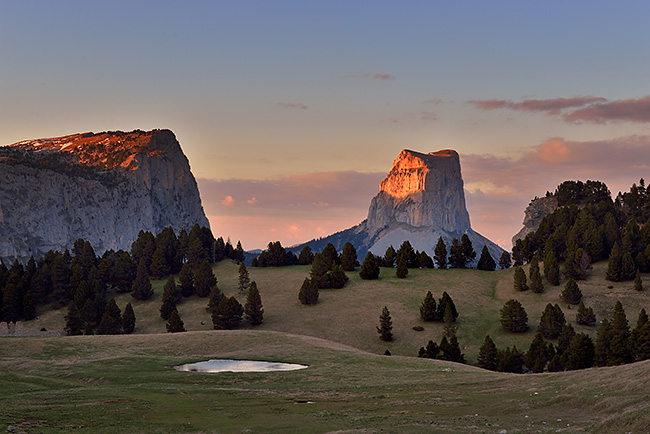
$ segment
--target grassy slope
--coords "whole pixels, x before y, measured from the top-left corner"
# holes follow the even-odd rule
[[[560,303],[567,318],[577,330],[589,333],[595,338],[595,329],[575,325],[575,306],[571,309],[558,298],[564,283],[559,288],[546,284],[544,294],[515,293],[512,284],[512,269],[493,272],[483,272],[475,270],[410,270],[407,279],[396,279],[394,270],[383,269],[378,281],[362,281],[356,273],[348,273],[350,280],[342,290],[322,290],[317,306],[304,306],[299,303],[297,294],[303,279],[309,274],[309,266],[278,268],[249,268],[251,279],[257,282],[265,309],[265,319],[259,330],[270,330],[318,337],[335,341],[369,352],[383,354],[387,347],[395,355],[416,356],[419,348],[432,339],[438,342],[442,335],[442,325],[438,323],[424,323],[419,318],[419,307],[427,291],[431,291],[438,300],[445,290],[451,295],[459,311],[458,332],[459,340],[469,361],[473,363],[486,334],[490,334],[499,348],[515,344],[521,351],[528,348],[542,312],[547,303]],[[645,292],[638,293],[632,290],[632,282],[616,283],[613,289],[606,288],[613,283],[604,280],[606,263],[595,264],[587,281],[579,282],[586,305],[594,307],[598,319],[609,316],[617,299],[623,302],[629,321],[633,326],[641,306],[650,312],[650,301]],[[156,281],[153,300],[145,302],[136,302],[127,294],[118,295],[118,303],[123,310],[127,302],[132,302],[137,318],[136,333],[165,333],[165,323],[158,315],[164,281]],[[527,333],[514,335],[503,331],[499,322],[499,310],[510,297],[519,299],[528,312],[530,329]],[[211,318],[205,310],[207,299],[195,297],[182,301],[178,308],[187,330],[212,330]],[[237,294],[238,266],[232,262],[224,261],[214,267],[221,291],[228,295],[237,295],[243,304],[246,298]],[[379,340],[375,329],[383,305],[388,306],[393,319],[395,341],[390,344]],[[28,327],[63,331],[65,310],[47,312],[39,320],[27,323]],[[426,330],[418,333],[411,329],[418,324]],[[650,276],[644,276],[649,283]]]
[[[489,333],[500,347],[514,344],[526,350],[534,331],[514,336],[500,330],[498,311],[506,300],[517,297],[527,309],[533,330],[546,303],[556,303],[561,288],[547,286],[545,294],[513,293],[512,270],[481,272],[473,270],[411,270],[407,279],[396,279],[392,270],[383,269],[380,281],[361,281],[355,272],[344,289],[323,291],[318,306],[301,306],[296,293],[310,268],[250,269],[252,279],[258,282],[265,309],[265,324],[253,330],[211,331],[211,321],[204,308],[208,300],[192,297],[178,306],[189,333],[166,335],[164,322],[157,316],[163,282],[154,282],[155,295],[152,301],[133,303],[137,318],[136,335],[0,340],[0,426],[14,425],[27,432],[51,432],[75,426],[80,432],[247,432],[324,432],[342,430],[358,432],[482,432],[553,432],[570,424],[567,432],[644,432],[649,424],[650,362],[559,374],[516,375],[487,372],[473,367],[411,357],[380,356],[388,347],[394,355],[413,356],[428,339],[440,339],[442,325],[419,322],[418,308],[428,289],[438,298],[447,289],[460,311],[459,338],[470,361],[474,360],[484,336]],[[580,282],[587,305],[594,306],[599,319],[610,312],[616,299],[622,300],[632,323],[640,307],[650,310],[646,294],[633,292],[630,283],[616,284],[612,290],[604,279],[605,264],[597,264],[586,282]],[[243,358],[305,363],[311,368],[290,373],[250,373],[202,375],[172,371],[171,365],[211,358]],[[396,341],[388,344],[380,341],[374,327],[384,304],[392,311]],[[237,265],[224,261],[214,268],[221,288],[228,296],[236,293]],[[34,328],[62,329],[64,310],[48,312],[26,326]],[[121,307],[131,300],[127,293],[117,297]],[[575,309],[569,310],[561,303],[569,320],[574,323]],[[424,325],[425,332],[412,331],[413,325]],[[596,332],[577,325],[576,330]],[[443,371],[452,366],[455,372]]]

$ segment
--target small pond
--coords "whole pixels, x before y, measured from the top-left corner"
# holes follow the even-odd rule
[[[212,360],[175,366],[174,367],[177,371],[211,373],[226,372],[262,372],[287,371],[305,369],[309,366],[304,365],[287,363],[241,360],[235,360],[219,359],[217,360]]]

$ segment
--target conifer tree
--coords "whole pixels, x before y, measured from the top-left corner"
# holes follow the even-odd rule
[[[324,255],[325,249],[323,253],[317,253],[314,258],[310,272],[310,280],[316,285],[318,289],[325,289],[330,288],[330,278],[329,271],[333,266],[333,264],[331,268],[328,264],[329,261],[334,262],[334,258],[327,259]],[[329,253],[330,257],[333,253]]]
[[[621,303],[618,300],[615,305],[611,320],[611,336],[609,352],[607,363],[609,366],[625,364],[633,361],[632,351],[630,339],[630,330],[628,321],[626,317],[625,312]]]
[[[305,278],[301,287],[298,297],[300,301],[303,305],[312,305],[316,304],[318,300],[319,294],[318,286],[309,278]]]
[[[435,247],[433,260],[434,260],[439,270],[440,269],[447,269],[447,249],[444,240],[440,237]]]
[[[399,249],[397,250],[396,259],[397,264],[399,264],[401,257],[405,261],[408,268],[417,268],[417,255],[411,244],[409,240],[405,240],[401,245]]]
[[[84,322],[77,306],[75,303],[70,303],[68,306],[68,311],[65,317],[65,321],[66,321],[64,329],[67,335],[71,336],[76,335],[82,335],[84,327]]]
[[[568,348],[565,353],[565,368],[569,370],[586,369],[592,367],[594,363],[595,348],[592,339],[587,335],[583,333],[578,333],[572,339]]]
[[[609,257],[608,264],[608,268],[606,274],[606,279],[612,281],[618,282],[618,281],[622,280],[621,276],[622,270],[622,256],[619,245],[616,241],[611,250]]]
[[[314,255],[309,245],[305,245],[301,251],[299,255],[298,264],[301,265],[309,265],[313,262],[314,256]]]
[[[529,348],[524,357],[525,365],[534,373],[539,373],[543,372],[548,361],[547,347],[545,342],[541,333],[537,332]]]
[[[408,270],[404,256],[400,256],[398,262],[396,270],[396,276],[399,278],[405,278],[408,274]]]
[[[524,308],[518,300],[512,299],[505,303],[503,307],[500,311],[501,320],[500,321],[504,329],[509,330],[507,331],[518,333],[525,332],[528,328],[528,319],[527,314]]]
[[[185,332],[184,324],[180,316],[176,307],[174,307],[171,312],[168,320],[166,324],[166,328],[168,333],[172,333]]]
[[[22,306],[23,314],[23,318],[28,321],[36,318],[36,311],[34,301],[31,290],[27,290],[23,297]]]
[[[122,333],[122,318],[121,311],[113,298],[106,305],[106,307],[98,328],[98,334],[109,335],[113,335]]]
[[[159,246],[154,252],[152,258],[150,269],[151,275],[156,279],[161,279],[171,273],[171,268],[168,263],[165,254],[164,250]]]
[[[125,308],[122,318],[122,325],[124,333],[129,334],[133,333],[135,328],[136,321],[136,317],[131,303],[128,303]]]
[[[633,285],[634,290],[638,291],[642,291],[644,289],[643,287],[643,283],[640,274],[640,272],[637,268],[636,273],[636,275],[634,281],[634,287]]]
[[[567,323],[562,328],[558,336],[558,338],[556,350],[558,355],[563,356],[565,352],[569,347],[571,341],[576,334],[574,329],[572,325]],[[563,366],[566,359],[562,358],[562,364]]]
[[[609,357],[612,334],[612,328],[609,320],[605,318],[599,326],[595,346],[595,351],[594,364],[597,366],[607,366]]]
[[[473,246],[467,234],[463,234],[461,237],[461,244],[463,255],[465,259],[465,266],[475,260],[476,256],[476,252],[474,251]],[[463,268],[465,267],[460,267]]]
[[[576,318],[576,322],[581,325],[592,326],[596,323],[596,318],[592,308],[586,308],[583,301],[580,301],[577,310]]]
[[[625,252],[622,258],[621,265],[621,280],[631,280],[635,278],[636,272],[636,265],[634,260],[630,252]]]
[[[461,351],[459,343],[457,338],[454,333],[450,338],[447,344],[443,346],[443,342],[441,341],[440,347],[442,351],[441,359],[450,361],[458,363],[466,363],[464,355]],[[446,340],[446,336],[443,336],[442,340]]]
[[[380,316],[380,323],[379,327],[376,327],[377,331],[380,335],[380,340],[389,342],[393,340],[392,329],[392,321],[389,310],[385,305]]]
[[[260,294],[255,281],[252,281],[250,284],[249,290],[244,308],[244,314],[246,319],[252,326],[256,326],[262,324],[263,320],[263,316],[264,310],[262,306],[262,302]]]
[[[217,280],[207,259],[204,259],[198,266],[194,274],[194,285],[196,294],[200,297],[208,297],[211,289],[217,284]],[[243,263],[241,261],[240,270]]]
[[[162,304],[160,310],[160,314],[161,318],[167,320],[173,309],[176,305],[181,299],[182,295],[179,288],[175,284],[174,276],[170,276],[167,281],[163,290],[162,299]]]
[[[359,273],[361,279],[367,280],[371,280],[378,279],[380,272],[380,268],[375,257],[372,252],[368,252],[365,257]]]
[[[634,331],[634,348],[635,360],[640,361],[650,359],[650,323],[647,319],[647,314],[646,316],[646,321],[639,325],[639,322],[637,322],[637,326]],[[646,311],[642,309],[643,313]]]
[[[229,298],[224,297],[221,301],[217,310],[212,313],[212,320],[215,329],[233,329],[238,327],[242,320],[243,308],[234,296]]]
[[[582,293],[579,288],[575,280],[570,278],[567,282],[563,291],[562,292],[560,297],[567,303],[577,305],[581,301],[582,297]]]
[[[554,339],[558,337],[562,328],[566,322],[565,317],[559,305],[558,304],[552,305],[549,303],[543,311],[537,331],[544,337],[550,339]]]
[[[146,263],[145,258],[142,258],[138,266],[136,278],[133,282],[132,287],[132,291],[131,295],[134,299],[141,300],[148,300],[153,294],[153,289],[151,283],[148,276]]]
[[[439,321],[444,321],[444,316],[448,306],[449,306],[454,322],[455,322],[459,315],[452,299],[446,291],[444,291],[441,298],[438,303],[437,312],[437,316]]]
[[[496,263],[490,254],[486,246],[484,245],[482,250],[481,255],[477,264],[477,269],[487,271],[494,271],[496,267]]]
[[[188,297],[192,296],[195,292],[194,279],[194,275],[191,268],[189,261],[188,263],[184,263],[179,274],[179,285],[183,297]]]
[[[437,314],[436,301],[431,292],[428,291],[423,302],[420,307],[420,318],[424,321],[430,322],[437,320]]]
[[[544,287],[542,280],[538,262],[536,255],[531,261],[529,270],[530,284],[530,290],[534,293],[543,293]]]
[[[525,272],[521,266],[515,266],[514,273],[514,289],[519,292],[528,290],[527,281]]]
[[[513,348],[508,347],[504,350],[499,350],[497,358],[497,371],[502,372],[521,373],[523,372],[524,356],[514,345]]]
[[[497,360],[498,352],[497,348],[495,344],[489,335],[487,335],[484,340],[479,352],[477,359],[477,365],[482,368],[488,370],[495,371],[497,367]]]
[[[330,284],[331,288],[337,289],[342,288],[345,284],[347,282],[348,278],[343,269],[342,265],[334,265],[331,272],[330,271],[329,276]]]
[[[425,252],[427,251],[422,251],[417,254],[417,259],[418,267],[420,268],[424,268],[431,269],[435,268],[432,258]]]
[[[440,353],[440,348],[436,343],[431,340],[429,340],[424,353],[424,357],[432,359],[437,359]]]
[[[560,284],[560,280],[559,267],[556,256],[552,249],[547,249],[544,260],[544,274],[546,278],[552,285],[557,286]]]
[[[211,315],[218,309],[220,304],[222,300],[225,296],[224,295],[219,288],[215,285],[211,290],[208,301],[208,305],[206,309]]]
[[[391,244],[387,249],[384,256],[383,261],[383,266],[390,268],[393,268],[395,265],[396,255],[397,255],[395,250],[393,246]]]
[[[344,271],[354,271],[356,266],[357,260],[357,253],[355,248],[350,242],[346,242],[343,247],[341,257],[341,265]]]
[[[455,319],[453,315],[452,308],[450,304],[446,304],[445,309],[443,316],[443,326],[444,334],[449,337],[455,336],[457,328],[455,324]]]
[[[336,249],[332,243],[328,243],[321,253],[326,265],[329,272],[335,264],[340,264],[339,256]]]
[[[506,251],[504,251],[501,255],[499,259],[499,264],[498,264],[501,269],[507,269],[511,267],[512,265],[512,261],[510,253]]]

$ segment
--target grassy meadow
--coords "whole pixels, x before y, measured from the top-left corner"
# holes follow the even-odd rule
[[[232,331],[214,331],[206,308],[207,300],[193,296],[178,305],[187,333],[167,334],[158,313],[164,281],[155,281],[152,301],[136,302],[127,293],[116,297],[120,308],[132,301],[137,319],[134,335],[45,338],[10,338],[0,340],[0,430],[12,424],[18,432],[53,432],[74,428],[75,432],[204,432],[208,433],[323,432],[446,432],[507,433],[532,432],[648,432],[650,425],[650,362],[572,372],[522,375],[489,372],[470,366],[413,357],[429,339],[440,340],[443,325],[419,320],[419,307],[428,289],[438,299],[446,289],[459,309],[458,338],[469,363],[474,363],[485,334],[490,334],[499,348],[515,345],[526,351],[546,303],[560,303],[569,322],[578,330],[595,335],[595,329],[575,325],[575,310],[558,300],[562,287],[546,286],[544,294],[514,293],[511,270],[484,272],[473,270],[410,270],[407,279],[397,279],[393,270],[383,269],[378,281],[362,281],[356,273],[348,273],[350,280],[343,289],[322,291],[317,306],[302,306],[296,295],[310,268],[298,266],[281,268],[249,268],[251,279],[257,282],[265,309],[264,325]],[[634,292],[631,282],[613,283],[603,280],[607,263],[598,263],[580,285],[586,305],[593,307],[599,320],[610,314],[617,299],[622,301],[632,326],[641,307],[650,310],[646,292]],[[174,371],[171,366],[212,358],[232,358],[300,363],[311,366],[305,370],[289,372],[200,374]],[[501,330],[498,311],[509,298],[519,298],[529,316],[530,332],[514,335]],[[237,294],[238,265],[225,260],[214,267],[220,289],[228,296]],[[41,313],[39,319],[25,323],[26,327],[62,331],[66,309]],[[384,304],[391,311],[395,342],[380,342],[375,327]],[[411,328],[418,325],[426,329],[418,333]],[[381,355],[389,348],[391,357]]]

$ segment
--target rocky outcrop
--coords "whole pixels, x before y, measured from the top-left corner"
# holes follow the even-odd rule
[[[339,251],[346,242],[350,242],[355,246],[361,261],[368,250],[382,256],[390,245],[397,249],[403,241],[409,240],[415,250],[424,251],[433,257],[435,246],[440,236],[450,246],[453,238],[460,238],[467,233],[479,257],[483,246],[487,246],[496,262],[503,251],[500,247],[471,229],[469,216],[466,207],[458,153],[450,149],[426,154],[408,150],[403,150],[394,162],[391,170],[387,176],[380,184],[380,191],[371,201],[368,218],[356,226],[324,238],[307,242],[314,251],[321,251],[327,243],[332,243]],[[304,244],[291,249],[298,252]]]
[[[196,223],[205,226],[209,224],[202,207],[196,182],[190,170],[189,163],[173,133],[168,130],[155,130],[148,132],[138,131],[77,134],[58,138],[26,141],[0,148],[0,257],[6,262],[17,258],[23,260],[34,254],[35,258],[50,250],[70,248],[78,237],[90,241],[98,254],[110,249],[128,249],[140,230],[148,230],[156,233],[168,226],[172,226],[176,232],[190,228]]]
[[[529,234],[537,230],[544,217],[552,213],[559,208],[556,196],[547,196],[545,197],[533,199],[525,210],[525,214],[523,222],[524,227],[512,238],[512,245],[515,245],[517,240],[522,240]]]

